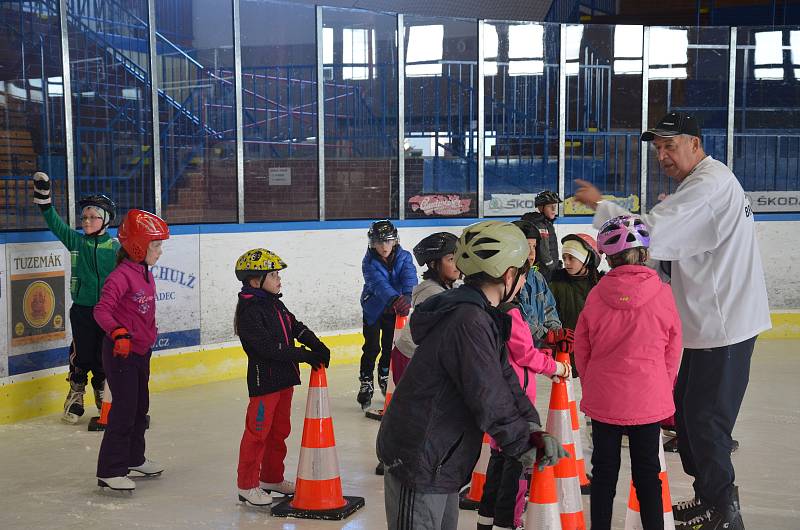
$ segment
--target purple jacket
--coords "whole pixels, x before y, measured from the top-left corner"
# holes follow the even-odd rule
[[[655,271],[643,266],[623,265],[608,272],[590,292],[576,325],[574,349],[575,362],[581,375],[582,395],[581,408],[590,418],[616,425],[641,425],[658,422],[674,414],[673,388],[680,359],[682,345],[680,320],[670,286],[662,282]]]
[[[141,356],[151,350],[157,335],[157,328],[155,318],[155,284],[153,275],[144,265],[125,259],[109,274],[103,286],[99,302],[94,306],[94,318],[105,332],[110,335],[113,330],[120,327],[127,328],[132,338],[132,350]]]

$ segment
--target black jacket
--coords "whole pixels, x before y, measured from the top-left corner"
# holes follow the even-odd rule
[[[298,362],[307,362],[309,351],[294,346],[294,338],[318,352],[319,339],[289,311],[277,295],[256,289],[246,289],[239,293],[239,303],[237,307],[238,334],[244,350],[248,357],[247,381],[249,396],[253,397],[271,393],[300,384]]]
[[[554,270],[562,268],[558,246],[558,239],[553,222],[543,215],[540,211],[527,212],[522,216],[522,220],[528,221],[534,224],[539,230],[541,237],[542,244],[538,246],[535,264],[538,265],[539,272],[549,281]]]
[[[466,483],[479,456],[483,433],[488,432],[509,456],[517,457],[531,448],[528,422],[540,423],[538,414],[520,387],[519,381],[508,362],[505,346],[510,330],[510,317],[492,307],[481,291],[470,286],[464,285],[430,298],[416,308],[410,320],[412,337],[418,347],[394,393],[392,403],[383,416],[377,440],[377,454],[387,469],[405,485],[420,493],[455,493]]]

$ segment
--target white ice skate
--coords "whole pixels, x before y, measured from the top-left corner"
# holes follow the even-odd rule
[[[105,478],[97,477],[97,484],[101,487],[117,491],[134,491],[137,485],[130,479],[127,477],[121,476],[119,477],[115,477]]]
[[[70,389],[64,404],[64,411],[61,420],[65,423],[73,425],[78,423],[79,419],[84,413],[84,400],[85,386],[75,383],[70,383]]]
[[[256,488],[246,489],[238,489],[238,498],[239,502],[256,507],[265,507],[272,504],[272,496],[257,486]]]
[[[133,477],[152,477],[159,476],[164,471],[164,467],[156,462],[146,459],[145,459],[144,463],[138,466],[132,467],[129,468],[129,473]]]
[[[267,483],[262,481],[261,480],[259,484],[260,488],[268,493],[279,493],[285,495],[294,495],[295,491],[295,482],[284,480],[279,483]]]

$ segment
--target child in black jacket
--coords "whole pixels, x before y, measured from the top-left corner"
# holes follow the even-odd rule
[[[266,506],[272,503],[271,491],[289,495],[294,493],[295,483],[284,479],[284,461],[287,451],[285,441],[291,430],[290,417],[293,386],[300,384],[298,363],[304,362],[316,369],[329,364],[330,350],[302,322],[298,321],[280,300],[281,280],[278,272],[288,266],[277,255],[265,249],[252,249],[241,256],[236,263],[236,276],[243,284],[236,309],[234,328],[248,357],[247,383],[250,398],[247,410],[245,428],[240,447],[237,484],[239,500],[253,506]],[[307,347],[295,347],[295,339]]]

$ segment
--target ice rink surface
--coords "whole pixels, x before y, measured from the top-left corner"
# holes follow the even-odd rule
[[[333,418],[344,493],[366,497],[366,506],[344,521],[318,521],[272,518],[268,512],[237,505],[235,487],[238,447],[243,427],[247,395],[245,379],[158,393],[151,396],[151,428],[147,434],[147,456],[166,465],[162,478],[138,479],[134,494],[107,494],[95,485],[95,466],[102,433],[86,432],[88,417],[96,411],[90,406],[78,426],[64,425],[56,415],[0,427],[0,529],[214,528],[331,529],[385,529],[382,478],[374,475],[377,421],[366,419],[356,403],[357,366],[333,366],[328,373]],[[745,525],[751,529],[800,529],[800,341],[760,341],[753,358],[750,384],[734,435],[742,445],[734,457]],[[303,386],[296,388],[293,405],[293,431],[288,441],[287,478],[294,479],[301,438],[308,377],[307,370],[303,375]],[[689,497],[691,488],[677,454],[666,455],[673,503]],[[623,461],[615,507],[615,528],[623,528],[630,481],[627,449],[623,449]],[[546,413],[550,385],[545,378],[538,378],[539,412]],[[475,529],[476,512],[461,511],[459,529]],[[586,517],[589,512],[588,496],[583,496]]]

